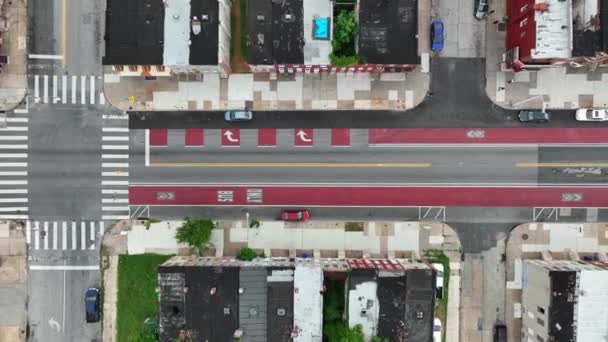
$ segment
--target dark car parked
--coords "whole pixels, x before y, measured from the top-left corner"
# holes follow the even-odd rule
[[[85,293],[85,303],[86,323],[92,323],[100,321],[100,296],[99,289],[95,288],[88,288]]]
[[[523,110],[519,112],[518,117],[521,122],[540,123],[545,123],[550,121],[551,117],[550,113],[546,112],[538,111],[533,111]]]

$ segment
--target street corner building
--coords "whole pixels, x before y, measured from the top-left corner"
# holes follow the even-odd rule
[[[375,335],[393,341],[431,342],[434,312],[435,270],[425,262],[400,259],[367,259],[258,258],[250,262],[227,258],[203,257],[173,257],[159,267],[158,284],[160,320],[159,331],[161,341],[172,341],[180,336],[190,338],[194,341],[234,341],[236,337],[245,342],[287,341],[302,342],[321,342],[323,338],[324,277],[348,279],[344,284],[349,298],[345,309],[349,326],[362,325],[367,342]]]
[[[608,0],[505,0],[507,5],[507,14],[500,25],[506,25],[506,51],[503,57],[506,67],[518,71],[524,68],[534,68],[567,63],[574,68],[586,65],[604,66],[608,65]]]
[[[522,265],[522,295],[521,312],[515,314],[521,317],[521,341],[557,341],[572,342],[603,341],[608,335],[608,311],[605,307],[608,303],[608,263],[561,260],[525,260]]]
[[[111,65],[114,72],[124,76],[169,76],[171,72],[178,73],[209,72],[230,73],[230,13],[232,0],[132,0],[128,1],[116,0],[108,0],[106,9],[105,48],[104,65]]]

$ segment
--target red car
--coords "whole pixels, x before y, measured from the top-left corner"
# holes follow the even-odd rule
[[[305,210],[283,210],[281,214],[281,219],[284,221],[308,221],[310,217],[309,211]]]

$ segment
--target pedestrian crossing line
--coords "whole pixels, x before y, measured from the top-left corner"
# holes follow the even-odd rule
[[[53,222],[53,250],[57,250],[57,238],[58,226],[57,222]]]
[[[25,123],[29,122],[29,119],[26,117],[8,117],[10,118],[6,118],[6,122],[15,123]]]
[[[115,185],[128,186],[129,184],[129,182],[127,181],[118,181],[102,180],[102,185]]]
[[[129,146],[127,145],[102,145],[102,150],[128,150],[129,148]]]
[[[28,221],[26,221],[26,228],[25,226],[26,232],[26,244],[29,245],[31,244],[31,223],[28,219]]]
[[[27,203],[29,199],[25,198],[0,198],[0,203]]]
[[[82,105],[86,104],[86,78],[82,77],[81,78],[81,103]]]
[[[103,92],[102,91],[99,95],[99,104],[101,105],[105,105],[105,96]]]
[[[0,153],[0,158],[27,158],[27,153]]]
[[[66,250],[67,248],[67,222],[62,222],[62,250]]]
[[[28,137],[26,136],[0,136],[0,141],[19,141],[28,140]]]
[[[76,222],[72,222],[72,226],[71,237],[72,244],[71,248],[72,250],[76,250]]]
[[[43,75],[43,87],[44,85],[43,92],[43,103],[48,103],[48,75]]]
[[[90,104],[95,104],[95,76],[90,76]]]
[[[103,114],[102,117],[102,119],[111,119],[124,120],[128,120],[129,116],[127,115],[113,115]]]
[[[105,229],[103,221],[100,221],[99,224],[99,232],[98,234],[101,238],[104,234]]]
[[[102,132],[122,133],[127,133],[129,132],[129,128],[115,127],[103,127],[102,130]]]
[[[67,75],[62,75],[62,103],[66,104],[67,102]]]
[[[90,245],[89,249],[94,250],[95,248],[95,226],[94,222],[90,222],[90,236],[89,241],[90,239]]]
[[[27,167],[27,162],[0,162],[0,167]]]
[[[44,222],[44,234],[43,239],[44,237],[44,250],[48,250],[49,235],[48,230],[48,222]]]
[[[8,181],[0,181],[0,185],[27,185],[27,180],[10,180]]]
[[[5,220],[28,220],[30,216],[26,215],[0,215],[0,219]]]
[[[29,147],[25,144],[0,144],[0,149],[26,149]]]
[[[102,168],[127,168],[129,167],[129,163],[102,163]]]
[[[0,212],[19,212],[17,211],[23,212],[28,211],[28,207],[0,207]],[[9,216],[11,217],[16,217],[14,216]],[[8,216],[10,215],[6,215]]]
[[[102,219],[107,220],[125,220],[130,219],[130,216],[128,215],[102,215]]]
[[[0,176],[27,176],[28,172],[26,171],[0,171]]]
[[[109,198],[104,198],[103,200],[102,198],[102,203],[128,203],[128,199],[126,198],[115,198],[107,199]]]
[[[72,104],[76,104],[76,92],[77,76],[73,75],[71,79],[72,86],[71,89],[71,102]]]
[[[129,175],[129,173],[125,171],[105,171],[107,172],[102,172],[102,177],[128,177]]]
[[[129,210],[129,206],[102,206],[102,211],[127,211]]]
[[[102,189],[102,194],[118,195],[119,194],[128,194],[129,190],[115,189]]]
[[[40,95],[39,92],[39,75],[35,75],[34,80],[34,94],[35,102],[39,102]]]
[[[102,159],[128,159],[129,155],[127,154],[102,154]]]
[[[13,132],[14,131],[28,131],[28,127],[24,126],[6,126],[8,127],[1,128],[0,131],[5,131],[3,132],[9,131]]]
[[[29,190],[25,189],[0,189],[0,194],[27,194]]]
[[[102,136],[102,141],[129,141],[129,137],[127,136]]]
[[[81,222],[81,250],[84,250],[86,247],[86,224],[85,222]]]
[[[58,96],[57,82],[58,78],[57,75],[53,75],[53,99],[52,103],[54,104],[58,102],[59,100]]]
[[[39,228],[39,222],[37,221],[35,222],[34,223],[34,247],[36,250],[39,249],[39,235],[40,237]]]

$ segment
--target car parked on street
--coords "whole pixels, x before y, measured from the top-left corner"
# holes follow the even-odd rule
[[[85,319],[87,323],[94,323],[100,321],[100,293],[99,289],[95,288],[88,288],[85,293],[85,311],[86,315]]]
[[[444,26],[442,22],[438,20],[436,20],[432,22],[431,31],[431,47],[432,51],[439,52],[443,50],[444,44]]]
[[[443,289],[444,279],[443,274],[444,268],[442,264],[438,263],[433,263],[432,265],[436,270],[436,298],[439,299],[443,298]]]
[[[480,20],[485,18],[487,17],[489,13],[489,9],[488,0],[477,0],[476,5],[475,17]]]
[[[440,319],[436,317],[434,318],[433,331],[433,341],[436,342],[441,342],[442,340],[442,324]]]
[[[224,118],[226,122],[238,122],[249,121],[253,119],[253,113],[250,111],[228,111],[224,113]]]
[[[608,121],[608,109],[592,109],[585,108],[576,110],[576,120],[581,121]]]
[[[519,112],[518,117],[521,122],[528,123],[545,123],[550,121],[551,117],[550,113],[541,111],[539,111],[523,110]]]
[[[309,210],[283,210],[281,214],[281,219],[284,221],[302,222],[307,221],[310,219],[310,215],[308,211]]]

